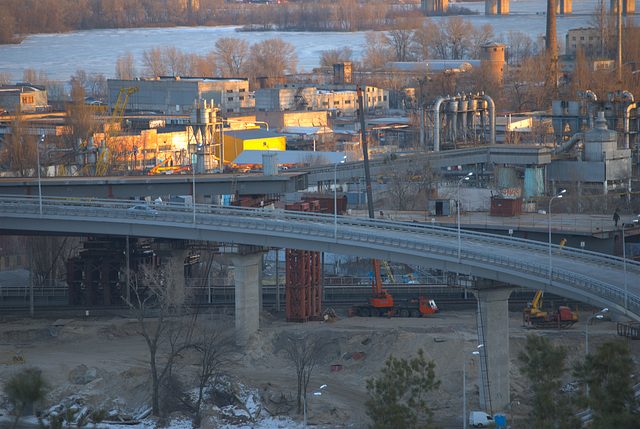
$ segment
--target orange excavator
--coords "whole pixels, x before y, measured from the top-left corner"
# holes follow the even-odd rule
[[[437,307],[434,300],[421,297],[394,303],[392,296],[382,286],[380,271],[380,261],[376,259],[373,263],[372,295],[369,299],[367,304],[353,306],[349,313],[352,315],[366,316],[394,315],[419,317],[423,314],[431,314],[437,312]],[[368,211],[370,220],[375,218],[373,205],[373,201],[368,153],[364,115],[363,97],[362,90],[357,86],[357,90],[361,138],[364,162]]]

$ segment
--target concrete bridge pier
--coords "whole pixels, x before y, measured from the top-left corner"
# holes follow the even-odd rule
[[[234,265],[235,277],[235,301],[236,347],[243,347],[247,345],[249,337],[259,329],[259,318],[261,302],[261,285],[260,280],[264,251],[257,251],[254,249],[246,249],[254,246],[240,246],[237,253],[229,255]]]
[[[480,405],[488,412],[494,412],[504,411],[510,402],[509,351],[509,332],[508,299],[510,295],[515,288],[507,284],[490,280],[479,280],[477,284],[478,290],[474,291],[478,300],[477,322],[478,330],[478,342],[484,346],[480,350]]]

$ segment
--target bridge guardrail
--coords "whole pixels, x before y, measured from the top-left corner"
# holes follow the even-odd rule
[[[148,204],[158,213],[154,214],[140,214],[128,209],[134,205],[139,205],[140,201],[106,200],[74,200],[54,198],[42,198],[43,215],[79,217],[80,216],[148,220],[155,222],[164,221],[187,224],[215,225],[242,230],[254,230],[322,237],[377,244],[399,249],[437,254],[454,260],[458,259],[458,247],[452,244],[451,238],[457,237],[457,229],[431,225],[321,214],[220,206],[199,205],[177,208],[167,204]],[[522,239],[461,230],[460,236],[466,244],[460,250],[461,260],[476,261],[513,270],[543,279],[549,277],[548,265],[528,261],[514,256],[514,250],[520,250],[543,256],[549,253],[549,245]],[[624,291],[606,283],[562,268],[553,266],[552,278],[580,290],[588,292],[624,307]],[[625,268],[628,273],[640,273],[640,263],[633,261],[625,261],[617,257],[588,251],[552,246],[554,257],[619,270]],[[36,197],[0,197],[0,211],[39,214],[40,200]],[[510,257],[472,249],[472,242],[478,245],[489,244],[509,249]],[[634,295],[627,295],[628,309],[640,315],[640,303]],[[449,243],[437,241],[442,238],[449,239]],[[335,237],[334,229],[337,225],[337,233]]]

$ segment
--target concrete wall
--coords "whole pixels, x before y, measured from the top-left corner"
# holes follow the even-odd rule
[[[327,126],[327,110],[320,110],[316,111],[287,111],[262,111],[256,112],[256,120],[268,123],[270,129],[276,130],[285,127],[316,127]]]

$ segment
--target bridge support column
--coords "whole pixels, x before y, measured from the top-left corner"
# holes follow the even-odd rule
[[[234,265],[235,279],[235,311],[236,333],[236,347],[244,347],[248,342],[250,335],[259,329],[260,299],[261,292],[260,287],[260,272],[262,268],[261,264],[263,252],[258,253],[238,254],[232,254],[230,257]]]
[[[480,352],[480,405],[489,412],[504,411],[510,402],[509,353],[509,334],[508,299],[514,288],[503,283],[486,280],[479,280],[478,289],[475,293],[478,299],[478,309],[477,316],[479,342],[484,345]]]

